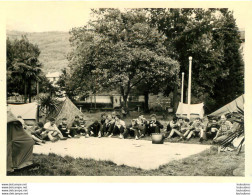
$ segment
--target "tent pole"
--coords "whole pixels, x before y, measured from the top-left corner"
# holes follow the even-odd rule
[[[191,76],[192,72],[191,74],[192,70],[192,58],[190,55],[189,60],[189,73],[188,88],[188,117],[190,120],[190,114],[191,114],[190,110],[191,98]]]

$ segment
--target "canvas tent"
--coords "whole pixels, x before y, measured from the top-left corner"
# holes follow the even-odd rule
[[[61,123],[62,118],[67,118],[67,122],[68,126],[71,126],[72,122],[73,122],[76,115],[84,117],[84,121],[85,120],[87,120],[87,118],[85,118],[84,115],[75,105],[67,96],[64,100],[57,105],[57,109],[53,112],[48,115],[47,118],[48,119],[52,117],[53,118],[56,120],[56,124],[59,125],[60,121]],[[89,121],[86,122],[89,123]]]
[[[209,115],[210,116],[219,116],[224,115],[228,113],[236,112],[238,111],[238,107],[243,110],[244,110],[244,95],[242,95],[240,96],[231,102],[222,107]]]
[[[204,105],[203,103],[197,104],[190,104],[190,105],[183,103],[179,102],[179,104],[176,114],[176,116],[181,117],[187,117],[187,116],[190,111],[190,118],[193,118],[198,117],[203,118],[204,114]]]
[[[7,172],[12,171],[15,169],[19,169],[30,165],[33,164],[32,160],[33,158],[33,154],[32,156],[34,142],[32,138],[24,131],[21,122],[11,113],[13,112],[9,111],[7,113]]]
[[[23,118],[27,125],[31,125],[31,126],[37,122],[38,120],[38,104],[35,102],[31,103],[23,104],[9,104],[8,107],[14,115],[16,117],[20,115]]]

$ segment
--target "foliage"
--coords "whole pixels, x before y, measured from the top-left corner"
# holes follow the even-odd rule
[[[70,66],[72,73],[72,77],[80,87],[85,87],[85,90],[90,90],[95,93],[103,89],[116,89],[120,91],[125,103],[127,103],[127,98],[133,88],[137,86],[143,81],[155,80],[164,81],[165,79],[174,77],[179,71],[179,64],[174,60],[170,58],[165,43],[166,37],[162,34],[158,32],[157,28],[151,27],[148,23],[145,10],[133,9],[121,11],[118,9],[99,9],[93,11],[95,20],[90,20],[88,25],[80,28],[74,28],[71,32],[71,37],[70,39],[73,50],[69,56]]]
[[[37,45],[30,43],[28,39],[24,36],[21,38],[23,39],[11,41],[7,38],[7,90],[8,94],[15,92],[25,95],[25,102],[28,94],[31,102],[32,89],[32,85],[39,79],[39,75],[41,71],[42,64],[39,62],[38,57],[40,55],[40,51]]]
[[[211,111],[231,101],[236,97],[244,93],[244,64],[239,50],[241,41],[240,40],[240,36],[232,12],[227,9],[147,9],[150,14],[150,22],[167,36],[167,46],[173,50],[172,56],[180,62],[180,74],[185,71],[185,80],[187,80],[188,70],[188,57],[193,56],[192,75],[192,95],[196,97],[198,102],[202,101],[211,103],[206,105],[208,111]]]
[[[57,107],[59,103],[56,98],[47,93],[42,93],[40,94],[39,94],[37,98],[38,98],[38,101],[40,105],[40,110],[44,112],[47,115],[57,110],[58,107]]]

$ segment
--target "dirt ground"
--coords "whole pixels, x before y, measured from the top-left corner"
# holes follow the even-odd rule
[[[34,148],[34,154],[45,154],[54,153],[61,156],[69,156],[75,158],[82,158],[98,160],[104,160],[111,161],[118,165],[125,165],[138,168],[144,169],[146,170],[155,169],[162,165],[169,163],[170,161],[182,159],[187,157],[201,152],[205,150],[210,148],[210,145],[191,144],[179,143],[174,143],[166,142],[163,144],[154,144],[150,141],[144,140],[124,139],[124,140],[116,138],[96,138],[92,137],[88,138],[82,137],[78,139],[70,139],[63,141],[59,141],[55,143],[47,142],[44,146],[36,145]]]

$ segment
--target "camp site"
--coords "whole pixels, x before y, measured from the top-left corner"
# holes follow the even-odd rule
[[[245,31],[237,26],[232,10],[226,9],[179,9],[151,8],[147,9],[90,9],[91,16],[87,19],[87,24],[70,29],[69,32],[31,32],[7,31],[7,76],[7,138],[6,175],[11,176],[238,176],[245,176],[245,146],[244,113],[245,96],[244,91],[244,59],[243,48],[245,44]]]

